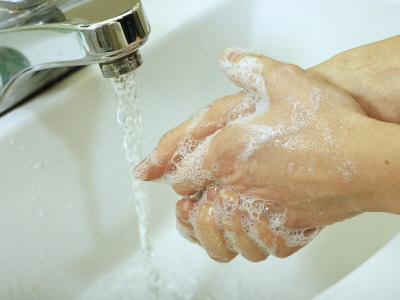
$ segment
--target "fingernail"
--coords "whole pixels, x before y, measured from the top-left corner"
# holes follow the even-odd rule
[[[207,191],[206,198],[207,202],[214,203],[218,196],[218,188],[216,187],[211,187],[207,189]]]
[[[133,174],[135,177],[136,178],[142,180],[146,180],[148,177],[148,170],[151,163],[151,161],[149,158],[145,158],[147,159],[142,160],[139,164],[135,166],[133,170]]]
[[[220,205],[223,211],[230,214],[235,213],[236,210],[238,205],[239,200],[237,195],[234,191],[223,189],[219,192]]]
[[[223,50],[220,56],[221,60],[233,62],[240,56],[244,54],[258,54],[256,55],[262,54],[259,52],[248,48],[242,47],[230,47]]]
[[[139,164],[134,167],[133,172],[134,176],[138,179],[143,180],[148,180],[148,174],[150,167],[155,166],[160,166],[160,158],[158,154],[157,150],[153,150],[148,156],[148,157],[142,160]]]
[[[220,199],[223,201],[233,201],[237,202],[238,201],[238,197],[236,193],[234,191],[226,189],[221,189],[219,193]]]
[[[268,96],[262,72],[264,66],[260,58],[260,53],[250,49],[235,47],[237,48],[226,48],[221,54],[220,65],[222,70],[231,81],[236,85],[243,88],[247,93],[256,94],[264,96]],[[251,55],[245,55],[247,54],[253,54]]]

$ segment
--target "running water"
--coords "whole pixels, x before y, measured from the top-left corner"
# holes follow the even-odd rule
[[[118,101],[117,120],[123,132],[123,146],[130,171],[139,162],[142,156],[142,148],[144,141],[144,137],[141,124],[141,116],[137,106],[137,85],[134,71],[112,79],[112,84],[117,95]],[[136,213],[138,218],[140,241],[143,258],[143,265],[145,280],[149,290],[156,299],[159,297],[160,289],[160,276],[158,271],[154,264],[152,257],[154,256],[153,248],[149,232],[149,208],[146,194],[143,190],[139,181],[132,175],[131,178],[134,195]]]

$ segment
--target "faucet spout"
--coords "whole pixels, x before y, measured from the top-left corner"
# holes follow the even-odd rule
[[[138,50],[124,57],[111,62],[100,63],[100,67],[104,77],[107,78],[117,77],[124,74],[131,72],[138,68],[143,62],[140,52]]]
[[[150,32],[150,27],[139,0],[134,0],[132,8],[111,18],[99,21],[90,21],[79,19],[68,19],[64,21],[44,24],[30,24],[0,30],[0,114],[21,100],[21,96],[25,96],[26,92],[20,90],[22,86],[26,87],[27,81],[32,82],[35,74],[40,71],[55,68],[77,66],[92,64],[99,64],[104,77],[115,77],[134,70],[142,64],[141,54],[137,51],[146,41]]]

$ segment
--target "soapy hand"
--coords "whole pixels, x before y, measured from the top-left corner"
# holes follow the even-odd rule
[[[270,253],[281,258],[290,255],[311,241],[324,226],[356,215],[364,211],[360,195],[363,191],[359,178],[360,171],[367,162],[359,152],[364,143],[368,129],[367,117],[356,101],[347,94],[308,73],[297,66],[282,63],[251,51],[231,48],[224,51],[221,57],[221,65],[227,76],[237,85],[243,88],[242,92],[216,100],[199,113],[164,135],[156,149],[135,170],[135,175],[144,180],[153,180],[161,178],[171,185],[184,198],[177,203],[177,214],[178,228],[184,236],[202,246],[213,259],[223,262],[230,261],[239,253],[251,261],[263,261]]]

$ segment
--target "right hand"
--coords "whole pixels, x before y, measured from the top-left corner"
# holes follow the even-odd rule
[[[370,126],[375,126],[351,97],[334,87],[310,75],[298,67],[282,63],[258,54],[244,53],[235,49],[228,49],[223,53],[221,62],[229,78],[238,85],[256,94],[252,96],[242,93],[222,98],[216,101],[201,113],[172,130],[162,138],[152,157],[142,162],[135,170],[141,179],[152,180],[165,176],[176,192],[185,198],[177,204],[177,217],[185,236],[204,247],[211,257],[219,261],[230,261],[238,252],[251,261],[263,260],[269,254],[286,257],[308,243],[322,227],[353,216],[364,211],[363,203],[364,195],[372,186],[369,181],[365,181],[364,174],[370,173],[369,155],[366,148],[362,156],[358,151],[364,144],[365,136],[371,132]],[[204,191],[199,203],[195,204],[189,197],[199,191]]]
[[[330,59],[307,70],[308,72],[332,85],[345,91],[354,98],[367,114],[370,117],[382,121],[400,124],[400,85],[398,84],[400,80],[400,56],[399,52],[400,44],[400,36],[396,36],[391,38],[345,51],[336,55]]]

